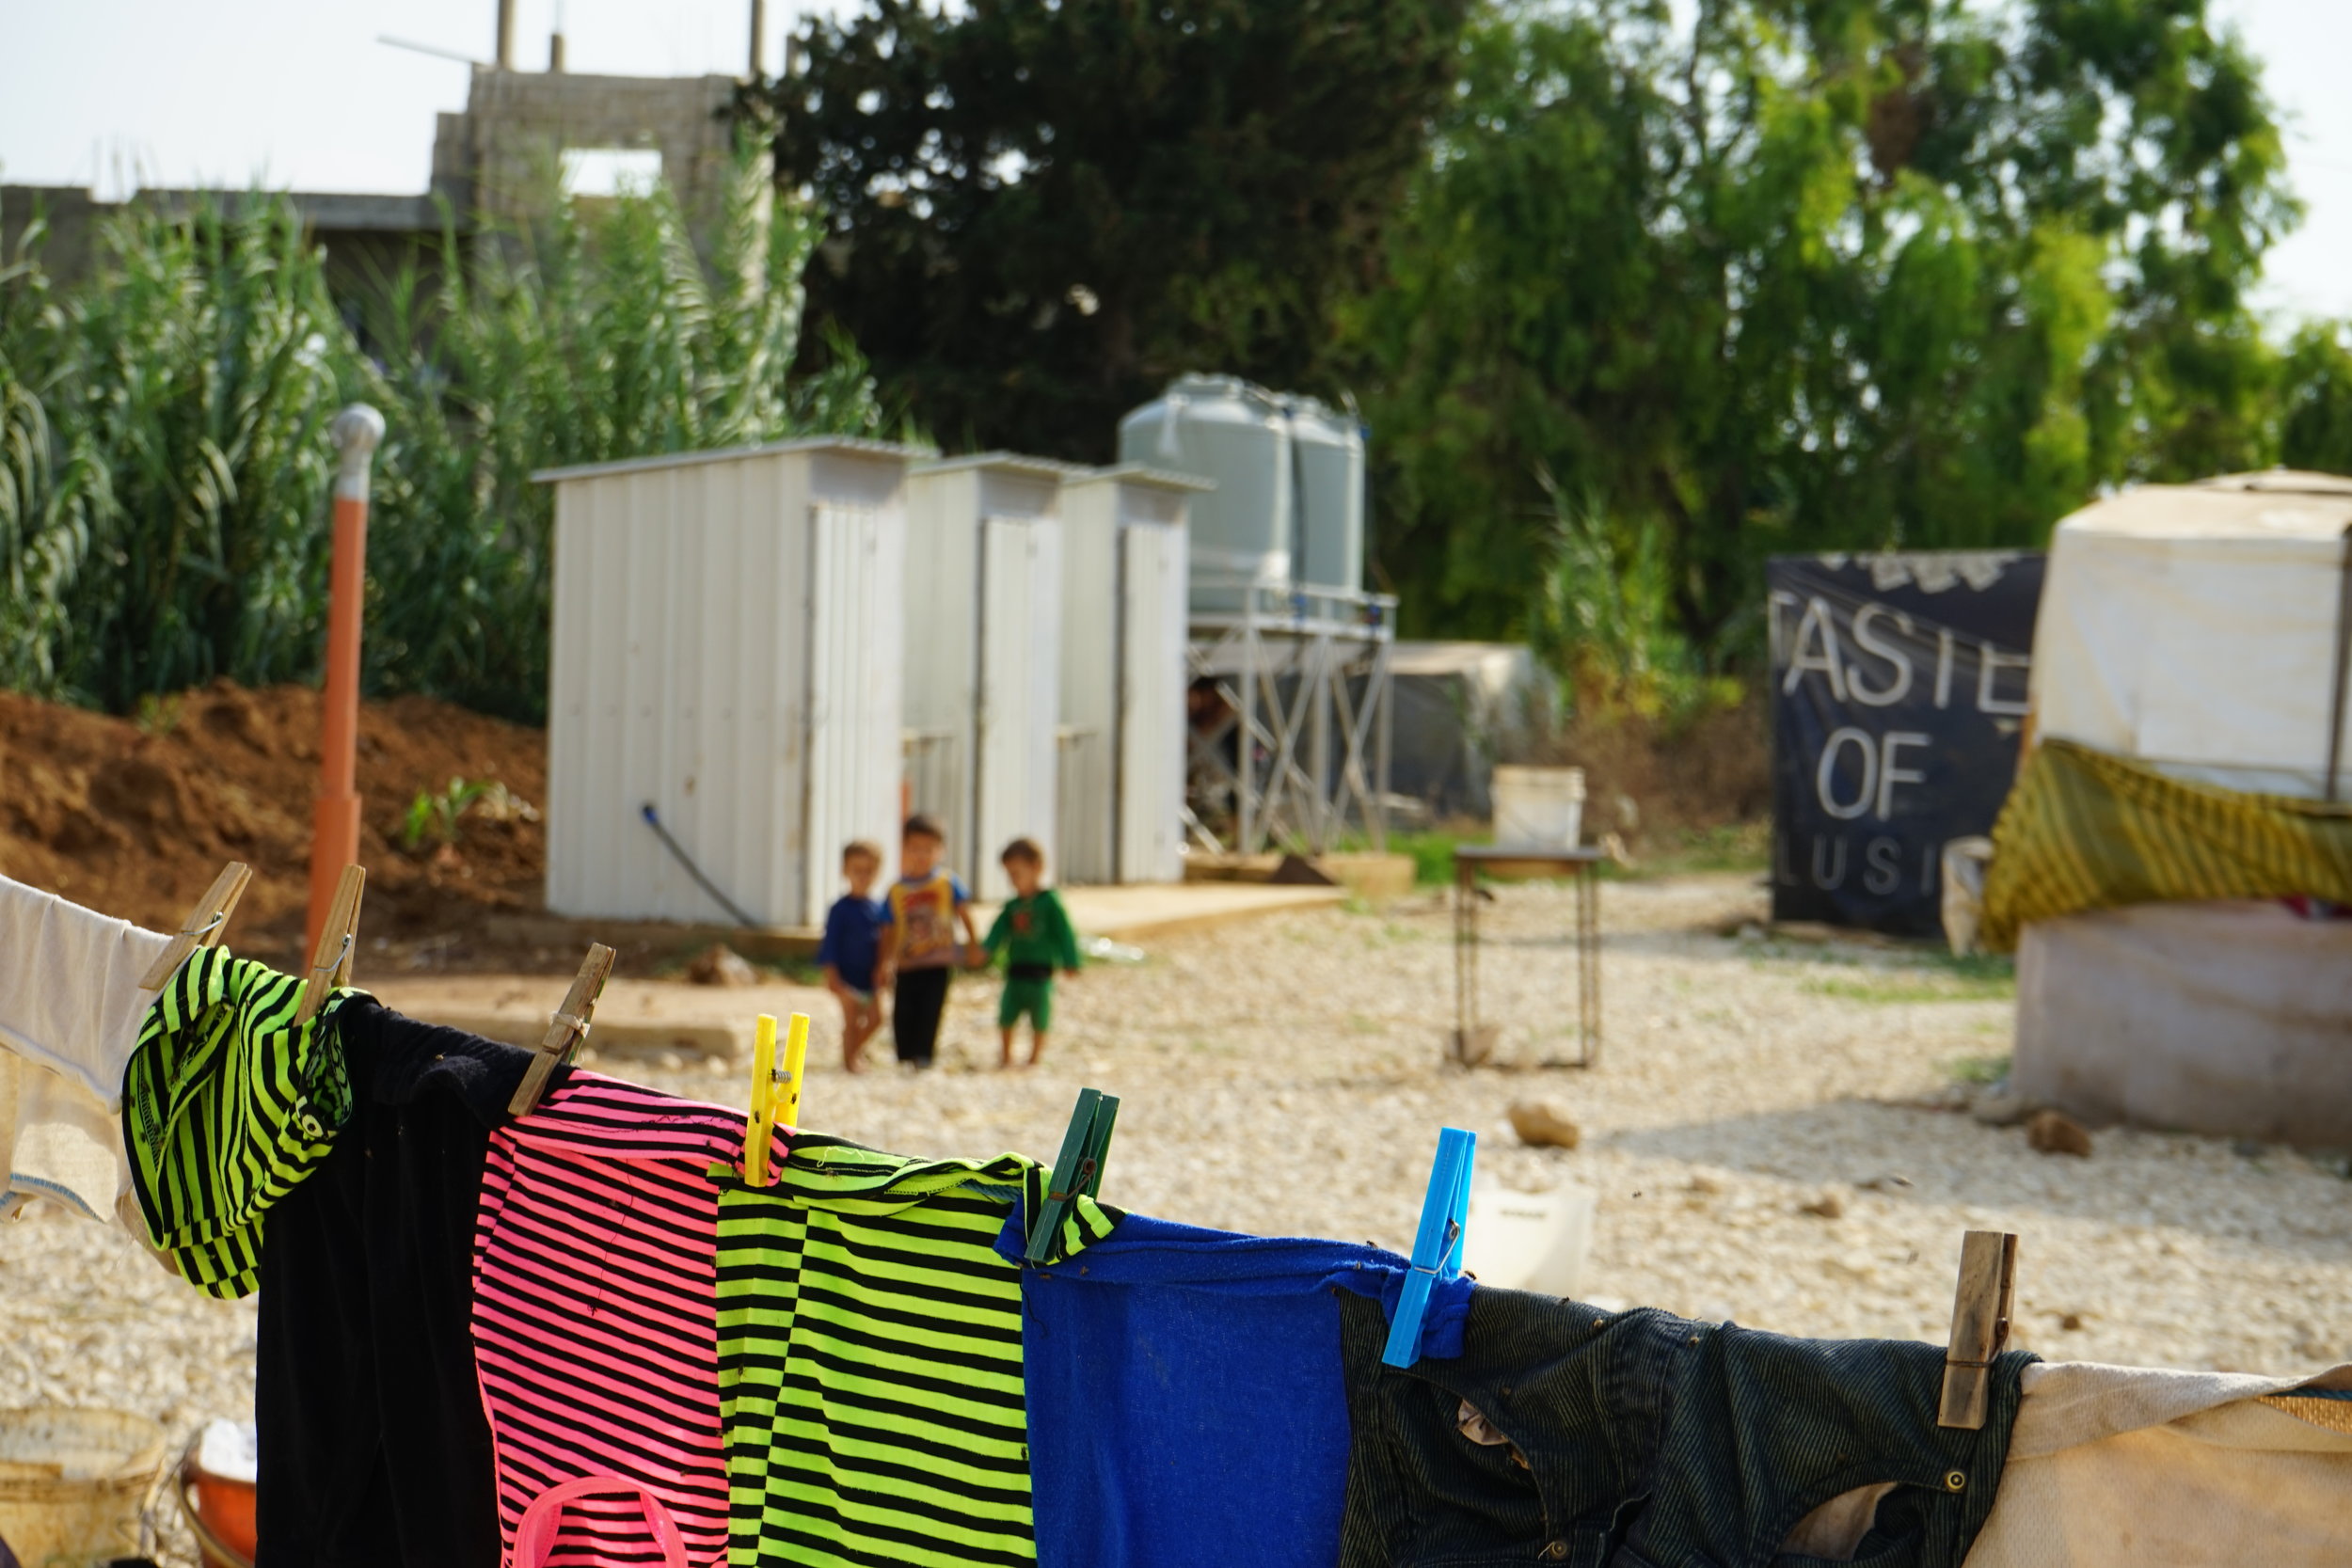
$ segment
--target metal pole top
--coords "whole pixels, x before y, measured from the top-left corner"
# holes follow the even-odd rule
[[[386,422],[380,412],[366,404],[355,404],[342,409],[331,422],[329,436],[341,456],[336,489],[337,496],[364,500],[367,496],[372,456],[386,432]]]

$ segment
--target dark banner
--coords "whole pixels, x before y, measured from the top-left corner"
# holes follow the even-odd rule
[[[1919,936],[1940,932],[1940,857],[1947,840],[1989,832],[2013,778],[2026,703],[2028,656],[2045,562],[2039,551],[1775,557],[1766,571],[1772,678],[1774,797],[1773,916]]]

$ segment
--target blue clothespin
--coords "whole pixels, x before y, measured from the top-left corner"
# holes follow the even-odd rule
[[[1445,1127],[1440,1134],[1411,1260],[1382,1359],[1389,1367],[1408,1368],[1419,1360],[1422,1323],[1434,1283],[1459,1275],[1476,1143],[1475,1132]]]

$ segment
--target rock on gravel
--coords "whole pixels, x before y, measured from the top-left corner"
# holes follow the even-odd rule
[[[1530,1146],[1575,1149],[1581,1142],[1581,1130],[1557,1100],[1515,1101],[1507,1111],[1508,1120],[1521,1141]]]
[[[2089,1159],[2094,1149],[2091,1134],[2080,1122],[2059,1111],[2046,1108],[2035,1113],[2026,1123],[2027,1145],[2036,1151],[2047,1154],[2056,1153]]]

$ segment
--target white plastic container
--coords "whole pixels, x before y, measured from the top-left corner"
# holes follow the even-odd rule
[[[1504,765],[1494,768],[1492,788],[1494,843],[1503,847],[1553,849],[1575,847],[1580,844],[1585,781],[1582,768]]]
[[[1549,1193],[1531,1195],[1486,1187],[1473,1188],[1464,1243],[1464,1267],[1484,1285],[1573,1297],[1583,1288],[1597,1196],[1591,1188],[1571,1184]]]

